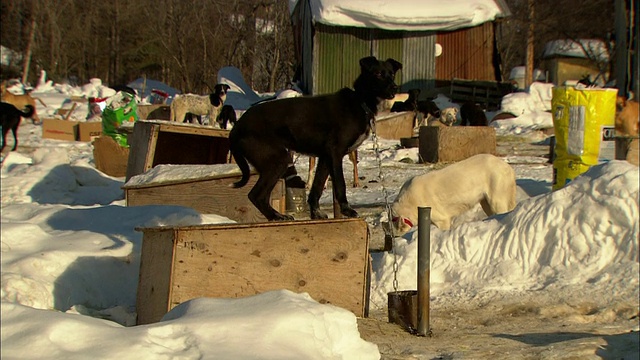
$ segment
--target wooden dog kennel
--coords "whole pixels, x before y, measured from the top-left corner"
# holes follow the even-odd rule
[[[296,292],[305,292],[320,303],[329,303],[349,310],[359,317],[367,316],[369,293],[369,241],[367,223],[361,219],[341,219],[337,220],[314,220],[249,224],[208,225],[141,228],[135,229],[143,232],[139,281],[137,296],[137,324],[146,324],[159,321],[164,314],[179,304],[198,297],[233,298],[249,296],[277,289],[286,289]]]

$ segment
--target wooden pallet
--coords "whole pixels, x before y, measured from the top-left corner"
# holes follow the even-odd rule
[[[508,94],[517,91],[512,83],[502,82],[467,80],[455,78],[451,80],[449,97],[453,102],[462,103],[469,101],[480,105],[486,111],[494,111],[500,109],[501,102],[503,97]]]
[[[337,220],[317,220],[247,224],[212,225],[142,228],[135,229],[143,232],[139,281],[137,296],[137,324],[146,324],[159,321],[164,314],[179,304],[197,297],[232,298],[249,296],[277,289],[286,289],[296,292],[305,292],[320,303],[329,303],[349,310],[359,317],[367,316],[369,293],[369,241],[367,223],[361,219],[341,219]]]

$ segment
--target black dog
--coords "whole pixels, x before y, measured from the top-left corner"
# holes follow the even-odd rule
[[[233,126],[235,126],[237,119],[236,114],[234,108],[230,105],[223,105],[223,106],[216,120],[220,125],[222,129],[227,129],[229,122]]]
[[[11,130],[14,138],[14,144],[11,151],[15,151],[18,145],[17,130],[21,121],[21,117],[30,118],[33,116],[35,110],[33,106],[29,105],[26,105],[26,111],[22,111],[18,109],[13,105],[5,102],[0,102],[0,116],[2,127],[2,145],[0,149],[0,153],[6,147],[6,136],[9,130]]]
[[[342,214],[347,217],[358,217],[357,213],[349,204],[346,197],[346,188],[342,165],[343,157],[358,147],[368,136],[380,101],[393,98],[399,87],[394,83],[395,73],[402,68],[401,64],[392,58],[382,62],[371,56],[360,59],[361,72],[354,84],[354,90],[344,88],[333,94],[275,100],[257,104],[249,108],[240,118],[229,134],[231,152],[243,174],[241,180],[235,183],[233,187],[241,187],[247,184],[250,176],[250,169],[248,163],[252,164],[260,175],[255,185],[248,194],[249,199],[268,220],[294,220],[291,216],[279,213],[269,205],[270,195],[277,182],[285,173],[289,164],[289,150],[319,158],[308,200],[312,219],[326,219],[327,215],[320,211],[319,202],[327,177],[332,176],[333,190]]]
[[[418,107],[418,97],[420,93],[420,89],[412,89],[408,91],[408,99],[403,102],[398,101],[394,103],[390,111],[391,112],[416,111]]]
[[[472,102],[465,102],[460,108],[461,126],[488,126],[488,121],[485,113],[480,106]]]
[[[126,92],[134,96],[136,96],[137,95],[135,90],[132,88],[128,86],[124,85],[115,85],[115,86],[111,88],[113,89],[117,92],[119,91]]]
[[[440,118],[441,114],[441,113],[439,108],[434,101],[430,100],[424,100],[418,102],[416,111],[417,111],[423,114],[423,116],[431,115],[435,118]]]

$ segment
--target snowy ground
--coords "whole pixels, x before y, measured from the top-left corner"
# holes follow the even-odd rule
[[[83,359],[87,358],[186,359],[378,359],[579,359],[588,358],[637,359],[639,354],[638,168],[617,160],[595,167],[563,189],[551,193],[552,166],[547,163],[548,138],[539,129],[549,127],[550,116],[546,111],[548,89],[541,86],[529,96],[517,95],[507,101],[511,108],[521,108],[518,118],[494,123],[499,139],[498,153],[516,169],[519,204],[510,214],[485,219],[478,207],[458,219],[450,232],[431,228],[431,338],[416,337],[386,319],[387,292],[393,291],[393,278],[398,279],[398,290],[416,289],[417,230],[395,239],[393,253],[378,251],[384,242],[380,223],[386,220],[385,199],[392,201],[406,178],[447,165],[418,164],[417,149],[400,149],[398,141],[369,139],[359,148],[361,188],[348,188],[348,199],[370,225],[373,265],[369,319],[358,319],[345,309],[320,304],[305,294],[276,291],[241,299],[197,299],[175,308],[159,323],[135,327],[135,297],[140,256],[141,235],[134,227],[173,224],[224,223],[229,219],[176,206],[125,208],[121,187],[124,179],[109,177],[96,170],[90,144],[41,139],[41,127],[24,122],[19,129],[20,147],[5,159],[0,173],[2,182],[1,284],[2,318],[2,359]],[[35,94],[49,106],[37,108],[41,114],[50,114],[68,99],[70,92],[52,88]],[[300,156],[295,164],[304,179],[309,159]],[[345,178],[351,183],[351,162],[344,158]],[[330,182],[321,204],[330,209]]]

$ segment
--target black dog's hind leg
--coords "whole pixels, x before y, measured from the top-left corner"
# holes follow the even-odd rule
[[[11,129],[14,139],[14,144],[11,151],[15,151],[16,150],[18,145],[17,130],[17,126],[13,127]],[[3,148],[4,146],[4,141],[3,143]]]
[[[271,194],[277,183],[285,172],[287,167],[287,152],[283,150],[282,154],[270,153],[274,155],[265,157],[271,161],[267,162],[259,162],[267,167],[265,168],[255,166],[260,175],[254,186],[248,194],[249,199],[264,216],[270,221],[295,220],[292,216],[280,213],[273,208],[270,204]],[[267,150],[265,153],[269,153]]]

